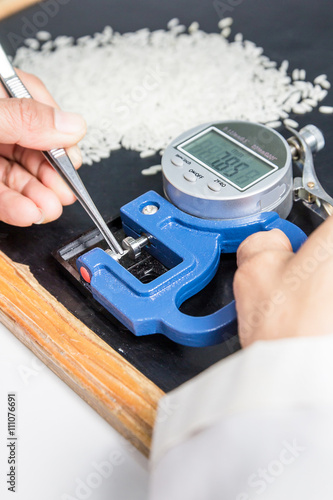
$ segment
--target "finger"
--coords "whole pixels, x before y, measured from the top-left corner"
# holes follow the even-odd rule
[[[8,146],[0,146],[0,156],[3,156],[9,160],[13,160],[25,167],[28,171],[37,177],[40,166],[45,160],[44,155],[40,152],[35,150],[31,150],[18,146],[11,148]],[[79,147],[75,145],[67,148],[67,153],[72,162],[75,169],[79,169],[82,164],[82,156]]]
[[[1,221],[5,222],[5,223],[21,227],[25,227],[39,223],[45,218],[42,212],[31,199],[27,198],[21,194],[8,188],[5,184],[0,183],[0,207]]]
[[[15,160],[15,162],[20,164],[33,175],[39,179],[45,186],[53,190],[59,199],[62,205],[65,206],[74,203],[76,198],[71,189],[67,184],[50,165],[39,151],[30,150],[17,146],[14,147],[10,146],[0,145],[0,156],[2,156],[9,160]],[[82,164],[82,158],[80,150],[77,146],[73,146],[68,148],[67,152],[75,168],[78,169]]]
[[[45,161],[41,163],[38,173],[38,178],[41,183],[46,187],[52,190],[57,196],[61,204],[64,206],[70,205],[76,201],[76,198],[74,194],[71,189],[60,176],[46,161]]]
[[[44,221],[47,222],[54,220],[60,216],[62,212],[62,205],[56,194],[50,189],[46,187],[22,167],[18,164],[9,162],[4,159],[0,159],[0,169],[1,189],[2,195],[4,192],[5,200],[7,200],[8,194],[6,194],[8,188],[9,189],[18,193],[31,200],[44,214]],[[3,207],[7,214],[10,213],[11,218],[14,218],[12,210],[9,211],[9,208]],[[14,217],[18,220],[20,215]],[[18,212],[18,208],[14,207],[13,208]]]
[[[32,74],[27,73],[21,70],[17,69],[17,73],[34,99],[42,103],[50,106],[54,108],[59,108],[58,104],[50,93],[47,89],[44,83],[39,78]]]
[[[39,78],[34,75],[30,74],[18,69],[15,69],[18,75],[26,87],[33,98],[40,102],[51,106],[55,108],[59,107],[58,105],[52,96],[48,91],[44,84]],[[4,98],[8,97],[8,94],[4,87],[0,85],[0,98]]]
[[[36,177],[47,187],[54,191],[63,205],[68,205],[73,203],[76,199],[71,189],[67,184],[51,166],[40,152],[30,150],[17,146],[12,156],[16,161],[18,163],[24,166],[30,173]],[[75,168],[78,169],[82,164],[82,157],[79,149],[76,145],[66,150]]]
[[[238,266],[242,265],[243,263],[257,254],[265,251],[274,250],[282,251],[292,253],[292,247],[289,239],[280,229],[276,229],[264,232],[260,232],[253,234],[244,240],[239,247],[237,253],[237,262]]]
[[[24,196],[30,199],[38,206],[44,215],[43,224],[57,219],[61,216],[63,210],[63,206],[54,191],[48,188],[39,182],[35,177],[31,176],[30,180],[26,184],[24,188],[21,193]]]
[[[82,165],[83,160],[82,159],[82,155],[79,146],[75,145],[66,149],[66,151],[70,159],[76,170],[78,170]]]
[[[60,108],[57,103],[47,89],[44,84],[39,78],[32,74],[27,73],[21,70],[16,69],[17,73],[33,97],[33,98],[42,103],[56,108]],[[79,147],[75,145],[66,149],[76,169],[78,169],[82,164],[82,158]],[[7,159],[14,159],[18,161],[14,156],[13,151],[15,145],[0,145],[0,155],[4,155]],[[8,97],[6,90],[0,85],[0,97]]]
[[[40,167],[41,162],[45,160],[45,158],[40,151],[32,150],[16,145],[10,145],[0,144],[0,156],[4,157],[9,160],[13,160],[19,163],[23,166],[27,168],[33,175],[37,176],[39,165]],[[75,145],[65,149],[74,166],[77,171],[82,165],[82,156],[80,148],[76,145]]]
[[[74,113],[66,113],[54,108],[31,99],[8,99],[0,99],[0,143],[7,144],[17,144],[30,149],[43,150],[48,150],[60,147],[69,147],[78,143],[82,138],[86,131],[86,125],[84,120],[81,116]]]
[[[72,190],[64,180],[60,176],[50,165],[46,160],[41,162],[37,171],[33,167],[29,169],[45,186],[51,189],[55,192],[63,206],[70,205],[76,201],[76,197]],[[80,150],[77,146],[72,146],[74,147],[68,149],[67,152],[75,168],[75,169],[79,169],[82,164],[82,158]]]

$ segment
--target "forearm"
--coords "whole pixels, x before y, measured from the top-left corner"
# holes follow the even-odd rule
[[[161,402],[155,431],[152,455],[152,500],[163,500],[167,498],[188,500],[225,498],[239,500],[247,500],[265,492],[264,498],[324,498],[323,493],[315,495],[311,489],[314,484],[319,488],[315,480],[321,473],[317,465],[325,460],[331,463],[333,456],[333,435],[330,429],[333,415],[333,394],[327,381],[333,379],[333,334],[321,337],[259,342],[221,362],[167,396]],[[333,488],[329,474],[323,474],[319,481],[323,488]],[[202,496],[202,488],[207,492]]]

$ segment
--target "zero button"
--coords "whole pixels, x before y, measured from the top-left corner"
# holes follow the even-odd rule
[[[211,181],[213,182],[208,183],[208,188],[215,192],[217,192],[221,191],[221,185],[217,182]]]

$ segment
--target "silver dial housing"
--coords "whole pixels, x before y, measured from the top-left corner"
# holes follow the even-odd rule
[[[176,206],[185,212],[201,218],[216,219],[232,219],[244,217],[267,211],[276,211],[281,217],[287,218],[293,204],[292,189],[293,181],[291,152],[287,142],[278,132],[263,125],[241,121],[226,121],[217,123],[209,123],[195,127],[176,138],[167,148],[162,158],[163,185],[166,197]]]

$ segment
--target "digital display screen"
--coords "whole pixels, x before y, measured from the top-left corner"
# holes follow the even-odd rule
[[[268,163],[255,155],[251,150],[247,150],[230,140],[214,129],[209,129],[208,131],[200,134],[180,144],[178,148],[199,163],[213,171],[223,179],[228,181],[236,187],[242,190],[247,188],[272,172],[278,168]]]

